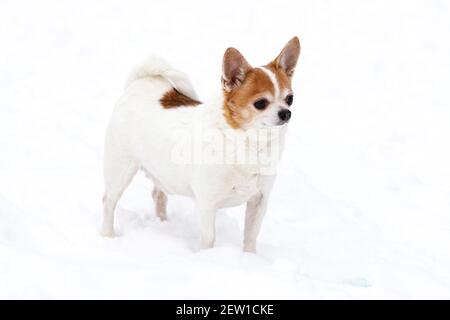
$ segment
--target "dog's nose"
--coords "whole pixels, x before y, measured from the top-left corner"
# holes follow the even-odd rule
[[[284,122],[290,121],[289,120],[291,116],[291,111],[288,109],[283,109],[278,112],[278,114],[279,118]]]

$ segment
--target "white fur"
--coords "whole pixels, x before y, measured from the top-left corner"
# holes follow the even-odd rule
[[[192,98],[196,98],[196,94],[186,76],[159,59],[152,58],[132,72],[124,92],[116,105],[107,129],[105,141],[104,168],[105,179],[104,218],[102,232],[103,236],[114,236],[114,210],[118,200],[137,171],[141,169],[153,180],[155,187],[154,195],[157,213],[161,218],[165,218],[165,194],[176,194],[190,197],[194,199],[200,220],[201,237],[200,248],[209,248],[213,246],[215,238],[215,212],[220,208],[247,204],[245,223],[244,250],[254,252],[256,248],[256,240],[267,205],[268,199],[276,173],[263,174],[260,164],[212,163],[192,162],[194,163],[174,163],[173,150],[180,146],[180,136],[174,138],[177,132],[194,132],[199,125],[205,130],[214,130],[227,142],[246,134],[241,130],[231,129],[223,117],[223,99],[221,95],[209,102],[195,107],[179,107],[165,110],[159,103],[160,98],[173,87]],[[276,129],[283,141],[285,125]],[[209,141],[208,147],[223,148],[214,141]],[[258,145],[257,152],[263,152],[267,149],[265,145]],[[242,144],[243,151],[252,149],[251,144]],[[181,138],[187,137],[182,133]]]

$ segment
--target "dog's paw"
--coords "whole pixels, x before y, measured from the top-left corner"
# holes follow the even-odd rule
[[[256,254],[256,245],[244,245],[243,250],[243,251],[248,253],[252,253]]]
[[[115,236],[115,235],[114,231],[108,230],[104,230],[100,233],[102,237],[109,238],[114,238]]]
[[[158,216],[159,220],[162,222],[169,220],[168,219],[166,215],[164,213],[163,215],[161,214],[159,215]]]
[[[204,250],[213,248],[214,246],[214,241],[201,241],[199,246],[200,248],[200,250]]]

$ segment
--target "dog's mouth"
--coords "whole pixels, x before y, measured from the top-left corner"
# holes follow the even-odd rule
[[[287,125],[289,121],[279,121],[275,124],[273,124],[261,123],[260,126],[262,128],[268,128],[266,129],[275,128],[279,128],[284,126]]]
[[[282,126],[287,124],[288,122],[289,124],[289,120],[280,120],[276,126]]]

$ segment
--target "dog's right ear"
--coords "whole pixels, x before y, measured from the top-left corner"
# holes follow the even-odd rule
[[[228,48],[224,54],[222,68],[222,85],[224,90],[228,92],[241,85],[245,78],[247,72],[252,68],[242,55],[237,49],[233,48]]]

